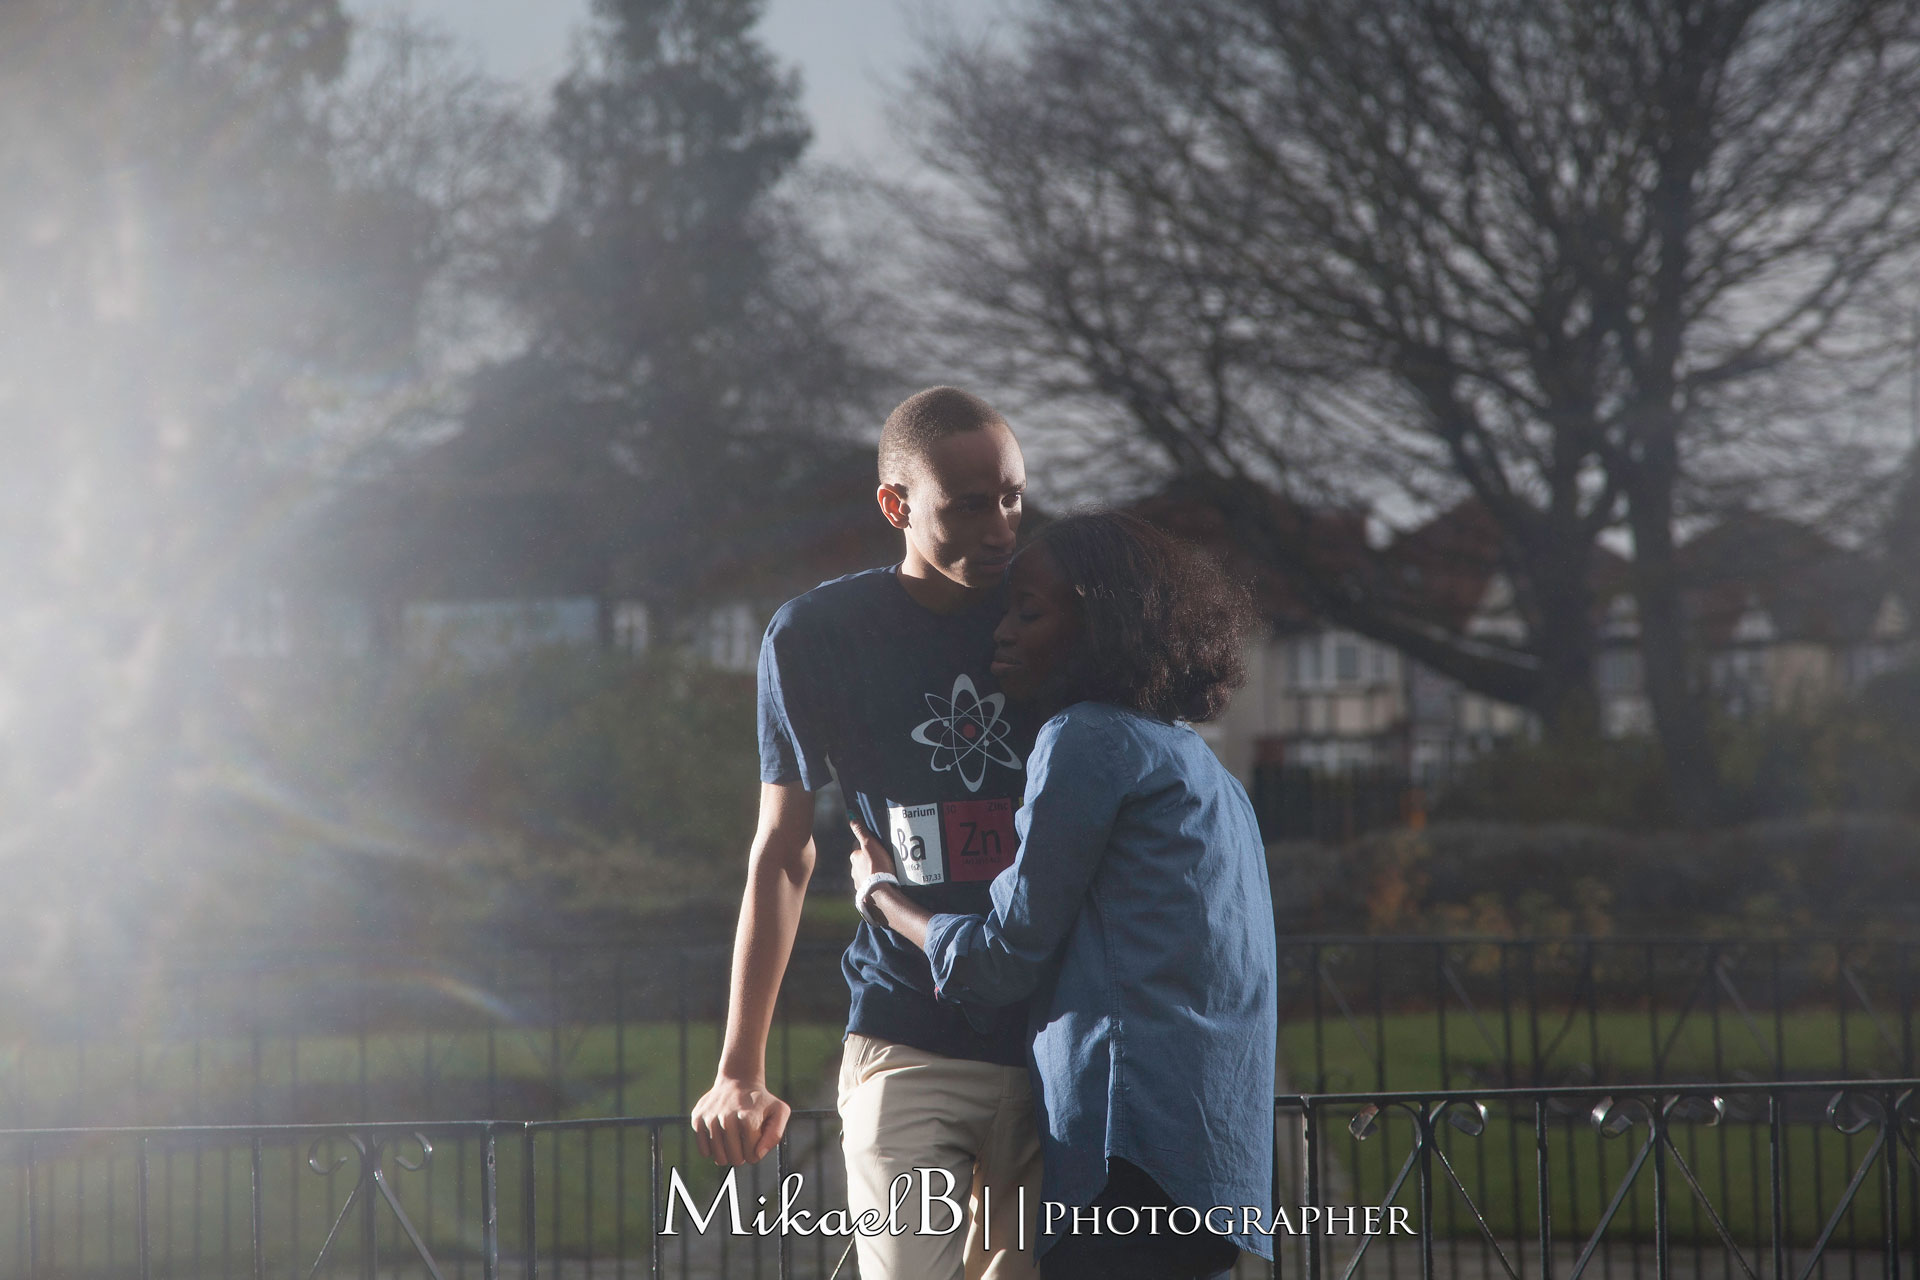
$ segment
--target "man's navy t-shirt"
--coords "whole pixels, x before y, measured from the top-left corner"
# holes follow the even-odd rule
[[[797,784],[812,792],[837,777],[851,813],[890,845],[905,893],[933,913],[983,914],[991,909],[988,885],[1015,857],[1013,814],[1023,795],[1025,758],[1036,726],[1007,704],[989,674],[993,633],[1005,609],[1002,589],[959,615],[938,615],[915,602],[890,567],[859,572],[821,585],[781,607],[768,626],[759,660],[759,741],[763,782]],[[848,1030],[952,1057],[1016,1066],[1026,1063],[1025,1007],[983,1012],[936,1000],[927,957],[895,934],[861,923],[842,961],[852,998]]]

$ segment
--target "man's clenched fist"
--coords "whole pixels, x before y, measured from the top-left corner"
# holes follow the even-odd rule
[[[742,1081],[720,1076],[710,1090],[698,1100],[692,1111],[691,1124],[700,1152],[720,1165],[733,1166],[758,1162],[776,1147],[784,1133],[792,1109],[758,1081]]]

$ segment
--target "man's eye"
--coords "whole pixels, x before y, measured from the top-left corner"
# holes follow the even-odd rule
[[[1041,615],[1037,613],[1016,612],[1016,619],[1023,623],[1032,623],[1038,620]]]

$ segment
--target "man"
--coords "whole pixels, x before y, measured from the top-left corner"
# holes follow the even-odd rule
[[[1035,727],[1009,711],[989,672],[993,633],[1004,609],[1003,581],[1022,513],[1024,459],[1005,420],[981,399],[951,387],[934,387],[908,398],[888,416],[879,445],[877,500],[883,517],[905,536],[901,563],[830,581],[784,605],[767,628],[759,665],[760,813],[735,942],[728,1020],[716,1082],[694,1107],[692,1123],[702,1153],[729,1166],[757,1161],[777,1146],[791,1110],[765,1086],[765,1045],[812,865],[813,792],[837,777],[853,817],[887,838],[910,895],[932,912],[985,913],[989,883],[1017,851],[1012,816],[1023,794],[1025,757]],[[887,1214],[895,1178],[909,1175],[906,1231],[855,1236],[866,1280],[1007,1280],[1032,1277],[1031,1230],[1017,1220],[1022,1185],[1030,1216],[1037,1206],[1040,1157],[1027,1072],[1024,1007],[984,1015],[937,1001],[925,955],[897,936],[862,923],[842,962],[852,999],[838,1092],[851,1212]],[[918,1219],[925,1167],[951,1172],[955,1199],[971,1191],[965,1231]]]

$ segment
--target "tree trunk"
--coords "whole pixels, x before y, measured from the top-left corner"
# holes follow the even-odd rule
[[[1531,635],[1532,647],[1540,657],[1539,684],[1531,706],[1549,738],[1563,742],[1587,741],[1599,736],[1599,711],[1594,679],[1595,641],[1591,604],[1591,543],[1557,548],[1553,564],[1538,566],[1532,577],[1537,597]]]
[[[1672,463],[1671,433],[1665,433],[1662,445],[1650,445],[1629,492],[1629,522],[1634,538],[1634,587],[1639,616],[1645,684],[1665,762],[1665,769],[1678,817],[1688,827],[1707,827],[1717,818],[1721,807],[1720,777],[1708,729],[1705,702],[1694,682],[1673,535],[1673,496],[1675,469]]]

